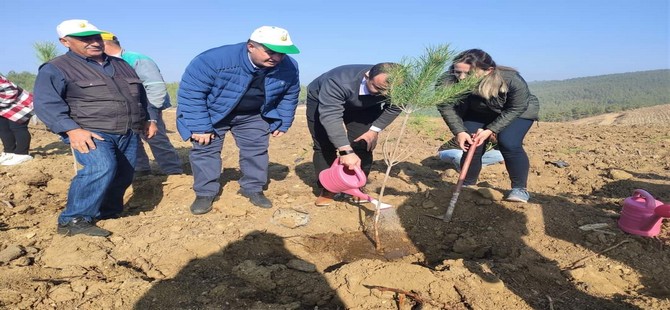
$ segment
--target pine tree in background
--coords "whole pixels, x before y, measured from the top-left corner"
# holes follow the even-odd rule
[[[60,55],[59,54],[56,43],[51,42],[34,42],[33,46],[36,52],[36,56],[41,64],[45,63]]]
[[[34,42],[33,46],[36,52],[36,56],[40,62],[40,65],[45,63],[59,56],[59,51],[58,53],[57,45],[53,42]],[[37,116],[33,116],[31,119],[31,124],[35,124],[40,121]]]

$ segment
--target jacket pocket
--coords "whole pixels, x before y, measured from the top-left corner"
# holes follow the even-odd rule
[[[107,84],[104,80],[100,79],[94,79],[90,80],[83,80],[73,81],[80,89],[78,93],[72,96],[79,98],[83,100],[87,100],[90,98],[110,98],[111,94],[109,88]]]
[[[144,87],[141,80],[137,78],[128,78],[124,77],[124,79],[128,84],[130,91],[130,92],[134,99],[138,101],[138,102],[141,101],[141,96],[144,91]]]

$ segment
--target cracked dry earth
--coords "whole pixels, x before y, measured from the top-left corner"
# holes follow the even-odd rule
[[[437,148],[451,137],[441,119],[422,118],[410,125],[411,157],[392,169],[383,200],[395,207],[382,213],[381,250],[376,252],[368,231],[372,206],[343,199],[328,207],[314,208],[312,153],[303,108],[299,108],[294,125],[287,134],[270,142],[270,184],[266,193],[276,206],[270,210],[256,208],[238,194],[238,153],[231,136],[227,137],[223,154],[222,195],[214,204],[214,211],[202,216],[191,215],[188,208],[194,197],[188,159],[189,144],[181,141],[174,131],[174,110],[164,113],[171,137],[185,164],[187,175],[138,177],[127,194],[127,206],[122,218],[97,223],[114,234],[108,238],[66,237],[55,234],[56,218],[65,203],[70,179],[74,174],[70,150],[40,124],[31,125],[33,160],[20,166],[0,167],[0,286],[0,309],[502,309],[670,309],[670,228],[666,222],[656,239],[622,233],[617,224],[622,201],[637,189],[645,189],[660,201],[670,202],[670,104],[566,123],[540,123],[532,128],[524,142],[531,159],[529,187],[533,199],[526,204],[501,201],[510,184],[503,164],[483,168],[478,189],[462,191],[451,223],[446,223],[424,215],[445,213],[458,174],[435,156]],[[379,147],[367,191],[378,193],[386,167]],[[558,159],[569,163],[568,168],[550,164]]]

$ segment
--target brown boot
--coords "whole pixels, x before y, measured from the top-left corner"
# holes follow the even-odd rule
[[[315,206],[327,206],[334,202],[334,197],[335,195],[336,194],[324,189],[322,189],[320,194],[315,201]]]

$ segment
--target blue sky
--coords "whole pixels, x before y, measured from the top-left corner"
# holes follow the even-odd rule
[[[36,73],[39,64],[32,46],[34,42],[57,41],[55,26],[65,19],[87,19],[99,28],[113,32],[119,37],[124,48],[149,55],[157,62],[168,82],[179,81],[185,68],[195,55],[212,47],[245,41],[254,29],[263,25],[273,25],[288,29],[293,40],[302,52],[295,56],[301,69],[301,84],[305,85],[322,73],[342,64],[385,62],[423,55],[426,47],[447,43],[456,50],[480,48],[490,53],[498,64],[517,68],[528,81],[556,80],[605,74],[670,68],[670,9],[668,0],[593,0],[515,1],[489,0],[467,1],[436,0],[426,1],[377,0],[237,1],[194,0],[186,1],[162,0],[70,1],[7,0],[0,3],[6,33],[0,48],[0,72],[25,71]],[[66,51],[59,43],[60,52]]]

